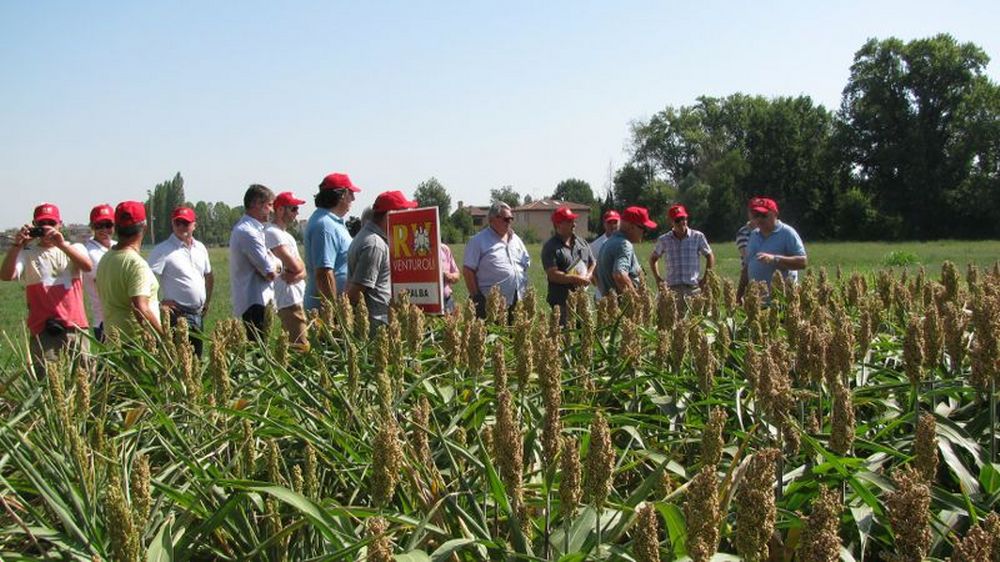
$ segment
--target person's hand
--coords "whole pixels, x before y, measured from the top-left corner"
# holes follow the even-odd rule
[[[21,228],[14,236],[14,245],[18,247],[22,247],[32,239],[29,233],[33,225],[25,224]]]
[[[177,306],[177,302],[171,299],[167,299],[160,302],[161,308],[167,308],[171,310],[176,310]]]
[[[41,239],[52,246],[62,247],[67,243],[62,233],[58,228],[46,225],[42,227],[44,229],[44,233]]]
[[[777,255],[760,252],[755,256],[757,260],[765,264],[769,264],[773,265],[777,264],[778,259]]]

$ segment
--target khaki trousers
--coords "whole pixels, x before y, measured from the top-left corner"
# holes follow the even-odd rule
[[[288,334],[290,344],[303,345],[307,343],[307,338],[306,334],[307,328],[307,319],[302,304],[297,304],[277,310],[283,328]]]

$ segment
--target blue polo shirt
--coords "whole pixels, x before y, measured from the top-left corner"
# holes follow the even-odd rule
[[[605,242],[598,257],[596,271],[598,279],[598,285],[603,295],[608,295],[611,291],[617,292],[617,287],[612,276],[616,272],[624,272],[629,276],[634,285],[638,285],[641,269],[632,244],[622,231],[616,231]]]
[[[786,256],[805,256],[806,252],[801,239],[795,229],[781,221],[777,221],[775,229],[770,235],[765,237],[757,228],[750,233],[747,249],[746,263],[750,281],[763,281],[769,285],[774,273],[779,268],[774,264],[766,264],[755,258],[758,253],[765,253]],[[797,282],[798,272],[793,270],[783,271],[785,279],[792,282]]]
[[[303,235],[305,252],[306,280],[306,290],[304,304],[307,309],[317,309],[320,305],[315,280],[315,271],[320,268],[328,268],[333,270],[338,294],[345,292],[348,272],[347,255],[352,239],[343,219],[326,209],[319,208],[310,216]]]

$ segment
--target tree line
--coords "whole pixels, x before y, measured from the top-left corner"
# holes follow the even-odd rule
[[[640,205],[648,208],[664,230],[666,209],[677,201],[688,206],[693,225],[714,239],[730,238],[746,219],[746,200],[761,194],[778,200],[783,217],[808,239],[881,240],[1000,237],[1000,87],[984,74],[990,59],[980,47],[943,34],[913,41],[870,39],[856,52],[838,110],[831,111],[807,96],[769,98],[738,93],[723,97],[699,97],[693,105],[665,108],[648,119],[631,123],[626,164],[617,169],[599,197],[587,182],[572,177],[557,184],[550,197],[590,205],[590,231],[600,231],[600,217],[606,209]],[[447,189],[433,176],[415,187],[414,198],[423,205],[439,206],[444,241],[462,243],[477,230],[467,209],[453,209]],[[200,238],[208,244],[227,244],[230,229],[244,210],[221,203],[195,202]],[[155,187],[149,201],[157,241],[169,234],[169,211],[183,199],[183,179],[179,175]],[[507,184],[490,191],[490,201],[503,201],[514,207],[532,201]]]

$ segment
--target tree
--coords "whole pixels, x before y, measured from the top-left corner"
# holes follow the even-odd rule
[[[594,202],[594,196],[590,184],[586,181],[574,178],[570,178],[562,181],[558,184],[552,195],[553,199],[589,205]]]
[[[977,170],[977,163],[999,140],[994,132],[984,137],[968,133],[985,131],[980,125],[1000,119],[996,102],[997,88],[984,74],[989,58],[981,48],[971,43],[959,43],[950,35],[944,35],[904,42],[895,38],[883,40],[871,39],[856,53],[847,85],[844,89],[840,113],[846,156],[852,164],[857,185],[872,197],[877,210],[901,228],[895,235],[909,238],[955,236],[955,225],[976,230],[980,234],[998,232],[995,226],[981,224],[983,200],[967,200],[967,189],[978,190],[996,180],[995,160],[993,171]],[[942,215],[950,217],[948,221],[939,220]]]
[[[520,206],[521,196],[515,191],[511,185],[506,185],[496,189],[490,190],[491,202],[503,202],[507,204],[512,208]]]
[[[179,172],[171,179],[157,184],[150,193],[146,202],[148,227],[151,233],[151,242],[158,242],[166,239],[172,232],[170,216],[175,208],[185,203],[184,188],[184,180]]]
[[[445,188],[435,177],[431,177],[418,185],[414,192],[414,197],[421,207],[433,206],[437,206],[439,210],[439,217],[443,220],[449,216],[451,203],[451,198]]]

